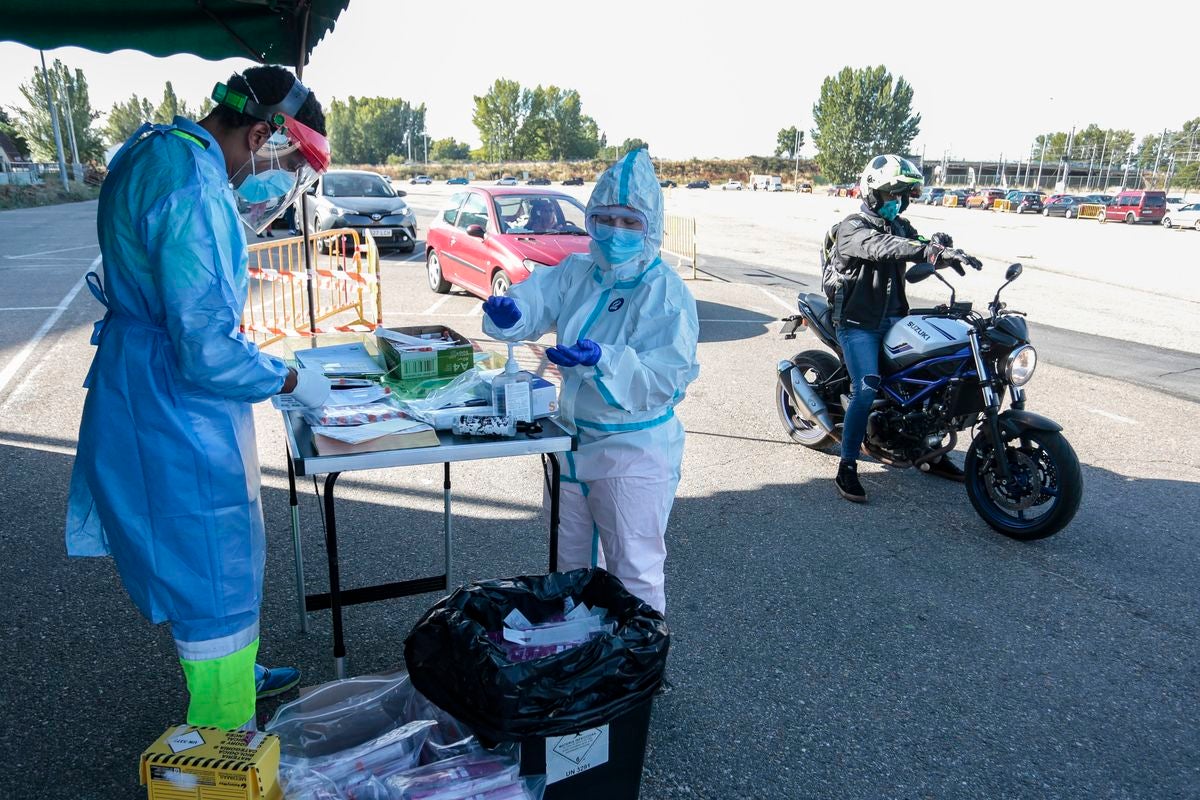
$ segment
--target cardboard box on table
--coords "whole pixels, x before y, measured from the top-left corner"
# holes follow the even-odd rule
[[[410,399],[422,398],[435,389],[446,384],[455,377],[472,368],[474,364],[474,348],[470,341],[458,333],[443,325],[428,325],[390,328],[386,329],[415,337],[431,334],[448,336],[456,346],[422,352],[410,352],[399,350],[386,338],[377,339],[388,373],[384,382],[402,397]]]

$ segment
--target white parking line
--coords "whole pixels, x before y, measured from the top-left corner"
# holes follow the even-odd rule
[[[1119,415],[1114,413],[1092,408],[1085,409],[1090,412],[1125,424],[1136,425],[1140,424],[1137,420]]]
[[[795,313],[797,310],[794,305],[786,302],[766,289],[765,287],[760,286],[756,286],[761,292],[773,301],[784,308],[790,313]]]
[[[451,299],[450,295],[446,295],[435,301],[423,314],[430,315],[437,311],[441,306]]]
[[[35,306],[33,307],[0,307],[0,312],[11,311],[23,311],[46,310],[58,309],[58,306]]]
[[[482,315],[482,303],[477,304],[479,305],[474,306],[467,316],[478,316]]]
[[[98,244],[91,244],[87,245],[51,250],[36,251],[32,253],[16,255],[7,255],[3,257],[8,260],[29,258],[48,255],[55,253],[69,252],[84,249],[98,248]]]
[[[0,392],[3,392],[6,386],[25,362],[33,353],[37,346],[48,333],[86,283],[86,274],[81,277],[49,316],[26,344],[0,373]]]

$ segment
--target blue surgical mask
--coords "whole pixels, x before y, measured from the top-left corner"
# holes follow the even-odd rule
[[[247,176],[237,189],[237,193],[248,203],[262,203],[283,198],[289,193],[296,183],[296,174],[285,170],[275,169]]]
[[[593,242],[610,265],[618,265],[634,259],[643,252],[645,241],[645,235],[644,231],[601,224],[597,223],[594,227]]]
[[[893,199],[886,202],[881,206],[878,212],[881,216],[889,221],[894,221],[898,216],[900,209],[900,205],[899,201]]]

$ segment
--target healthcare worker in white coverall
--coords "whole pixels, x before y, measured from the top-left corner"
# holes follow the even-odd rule
[[[696,358],[698,324],[695,301],[679,277],[658,257],[663,235],[663,197],[646,149],[631,152],[601,175],[586,208],[586,224],[591,241],[588,254],[571,255],[555,267],[538,268],[529,279],[512,287],[506,297],[490,297],[484,304],[486,334],[505,341],[534,340],[556,328],[557,343],[546,355],[561,371],[560,417],[577,439],[577,452],[568,453],[561,494],[559,562],[564,571],[596,564],[615,574],[631,592],[665,614],[664,568],[666,553],[664,536],[680,475],[685,430],[673,411],[700,370]]]
[[[329,395],[329,381],[318,372],[291,369],[245,340],[238,330],[248,282],[244,224],[260,233],[329,166],[322,108],[306,87],[280,67],[257,67],[214,89],[215,110],[198,123],[177,116],[170,125],[143,125],[114,157],[100,196],[97,219],[104,278],[89,274],[89,286],[108,310],[92,339],[98,348],[90,370],[71,487],[66,536],[69,555],[113,556],[129,597],[152,623],[170,622],[190,696],[187,722],[229,729],[254,726],[255,700],[296,686],[300,674],[292,668],[266,669],[256,665],[265,545],[252,403],[286,391],[306,405],[318,405]]]

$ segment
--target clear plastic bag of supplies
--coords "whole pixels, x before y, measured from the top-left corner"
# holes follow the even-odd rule
[[[305,409],[302,414],[311,427],[353,426],[404,418],[406,415],[403,409],[388,396],[377,401],[363,404],[343,405],[328,404],[316,409]]]
[[[468,729],[419,694],[404,672],[360,677],[327,683],[279,708],[265,729],[280,737],[282,775],[288,788],[288,798],[295,796],[310,800],[349,800],[348,792],[372,774],[390,775],[393,771],[482,750]],[[346,779],[344,767],[358,762],[382,764],[376,773],[364,772],[355,780]],[[359,786],[355,791],[361,794],[367,789]]]
[[[416,623],[405,642],[405,657],[410,676],[422,694],[469,727],[486,744],[537,737],[566,735],[604,724],[650,699],[661,683],[669,647],[669,633],[663,616],[627,591],[618,578],[601,569],[593,568],[561,573],[487,581],[466,585],[439,602]],[[590,610],[607,609],[601,621],[614,627],[564,651],[527,661],[512,661],[503,647],[487,636],[489,631],[501,631],[514,608],[527,620],[546,620],[563,611],[566,598]]]
[[[515,759],[482,751],[476,754],[461,756],[398,773],[382,781],[389,791],[391,800],[454,800],[505,787],[519,780],[519,763]]]
[[[479,368],[473,368],[459,375],[447,384],[431,392],[422,399],[404,399],[399,401],[402,408],[411,416],[435,427],[448,428],[455,416],[467,413],[472,409],[490,405],[491,395],[490,383],[486,382]],[[439,413],[451,410],[452,413]]]

